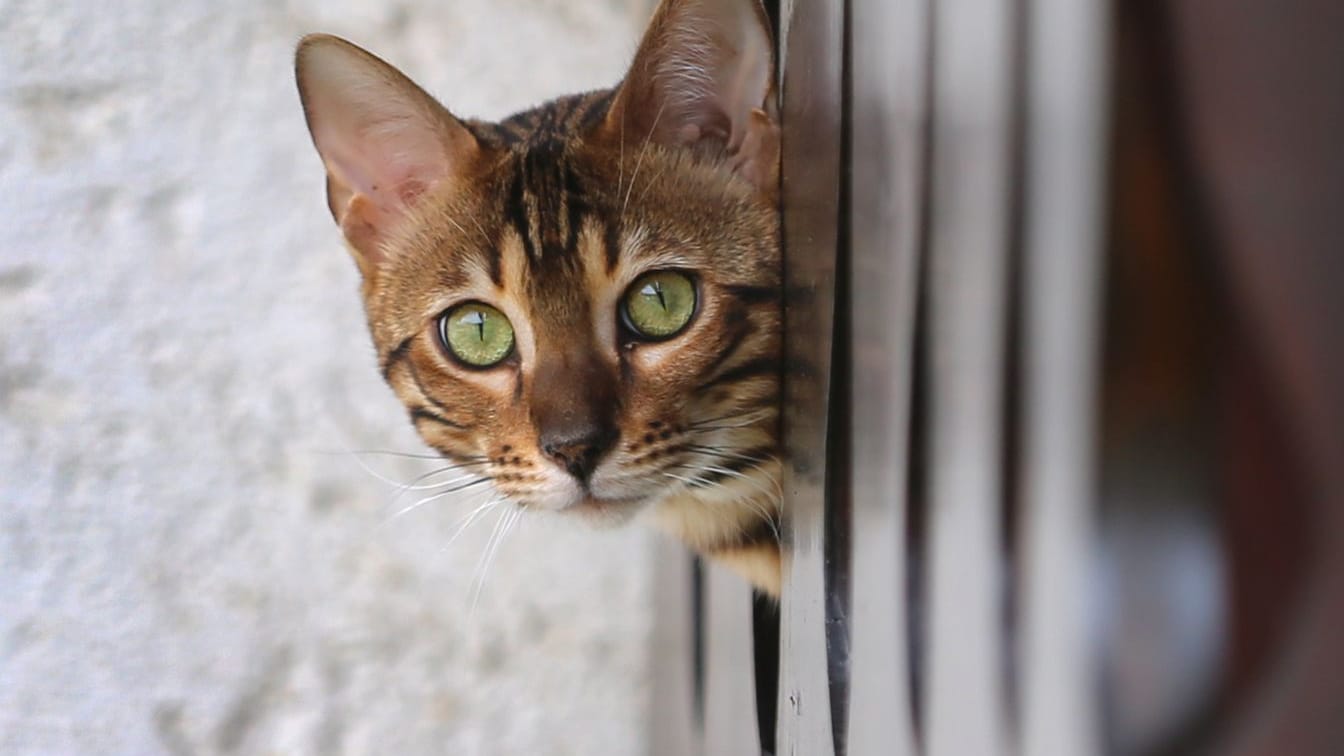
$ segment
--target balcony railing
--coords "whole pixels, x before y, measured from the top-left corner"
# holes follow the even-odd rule
[[[746,753],[964,756],[1211,753],[1248,756],[1344,754],[1344,436],[1344,296],[1344,18],[1338,3],[1186,0],[797,0],[771,9],[782,33],[786,304],[787,584],[778,608],[729,577],[670,551],[660,557],[653,749],[659,756]]]

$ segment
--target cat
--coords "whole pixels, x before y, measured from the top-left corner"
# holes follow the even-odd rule
[[[421,438],[446,458],[473,466],[514,508],[570,512],[603,523],[620,523],[645,510],[659,527],[776,597],[780,588],[780,471],[779,430],[781,295],[778,122],[772,37],[760,0],[662,0],[622,81],[612,89],[565,96],[495,123],[459,119],[392,66],[341,38],[310,34],[297,47],[295,71],[306,123],[326,170],[328,206],[360,271],[365,309],[384,378],[404,404]]]

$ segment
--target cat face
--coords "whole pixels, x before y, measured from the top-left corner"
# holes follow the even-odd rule
[[[481,475],[515,506],[617,521],[652,505],[665,525],[702,551],[733,557],[764,548],[775,558],[780,273],[777,198],[778,131],[773,120],[770,44],[756,0],[669,0],[657,11],[625,82],[614,90],[565,97],[497,123],[460,121],[393,68],[347,42],[324,36],[305,38],[298,51],[297,74],[311,132],[328,171],[328,202],[361,270],[366,310],[383,372],[427,443]]]
[[[773,208],[761,204],[743,182],[725,181],[716,169],[663,149],[624,161],[607,146],[534,131],[515,144],[500,143],[474,181],[443,201],[463,209],[411,227],[379,271],[366,299],[377,344],[388,349],[384,369],[427,442],[454,458],[480,460],[500,491],[522,506],[610,515],[629,512],[693,478],[698,460],[721,467],[732,460],[698,454],[696,448],[718,448],[761,460],[773,455],[773,437],[744,419],[773,412],[778,375],[778,260]],[[551,109],[583,107],[583,98]]]

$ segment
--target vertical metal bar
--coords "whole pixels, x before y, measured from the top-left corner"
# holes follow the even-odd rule
[[[1028,65],[1027,200],[1025,207],[1025,439],[1022,507],[1023,617],[1020,651],[1023,697],[1021,739],[1023,756],[1087,756],[1100,750],[1097,662],[1088,624],[1097,542],[1095,535],[1096,386],[1099,375],[1101,272],[1105,219],[1106,102],[1109,98],[1107,0],[1030,0]]]
[[[652,686],[650,728],[650,753],[654,756],[694,756],[700,752],[701,726],[694,708],[693,659],[693,624],[696,620],[691,609],[691,559],[682,547],[660,537],[655,544],[655,605],[651,664]]]
[[[934,25],[933,207],[930,234],[930,377],[932,409],[930,431],[930,652],[928,715],[928,752],[933,756],[989,756],[1008,752],[1003,682],[1001,605],[1004,582],[1000,537],[1003,475],[1000,468],[1007,246],[1010,232],[1011,153],[1013,76],[1012,4],[1007,0],[945,0],[936,6]]]
[[[750,588],[738,577],[712,565],[706,570],[707,606],[706,629],[706,669],[704,753],[711,755],[759,754],[761,750],[755,725],[756,709],[754,694],[754,662],[752,624],[752,598]]]
[[[785,550],[781,624],[781,669],[778,712],[778,746],[781,753],[820,756],[834,752],[826,640],[826,604],[823,549],[828,416],[839,206],[842,96],[844,0],[826,2],[788,3],[784,20],[786,45],[783,80],[783,200],[785,243],[786,371],[784,409],[785,444],[790,458],[784,477],[787,542]]]
[[[928,40],[928,0],[852,0],[851,41],[852,81],[851,266],[853,490],[852,662],[848,741],[852,754],[916,754],[908,686],[905,525],[911,379],[922,218]]]

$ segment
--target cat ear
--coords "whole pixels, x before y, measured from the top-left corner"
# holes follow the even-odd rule
[[[655,13],[603,125],[607,137],[640,143],[646,138],[669,147],[696,147],[712,140],[725,149],[730,167],[763,191],[773,194],[778,180],[779,132],[775,116],[773,48],[766,15],[758,0],[663,0]]]
[[[389,233],[402,221],[421,194],[465,171],[479,155],[480,147],[473,135],[440,104],[392,66],[347,41],[328,35],[309,35],[297,47],[295,69],[299,92],[310,133],[327,171],[328,206],[355,253],[355,257],[366,280],[376,271]]]

